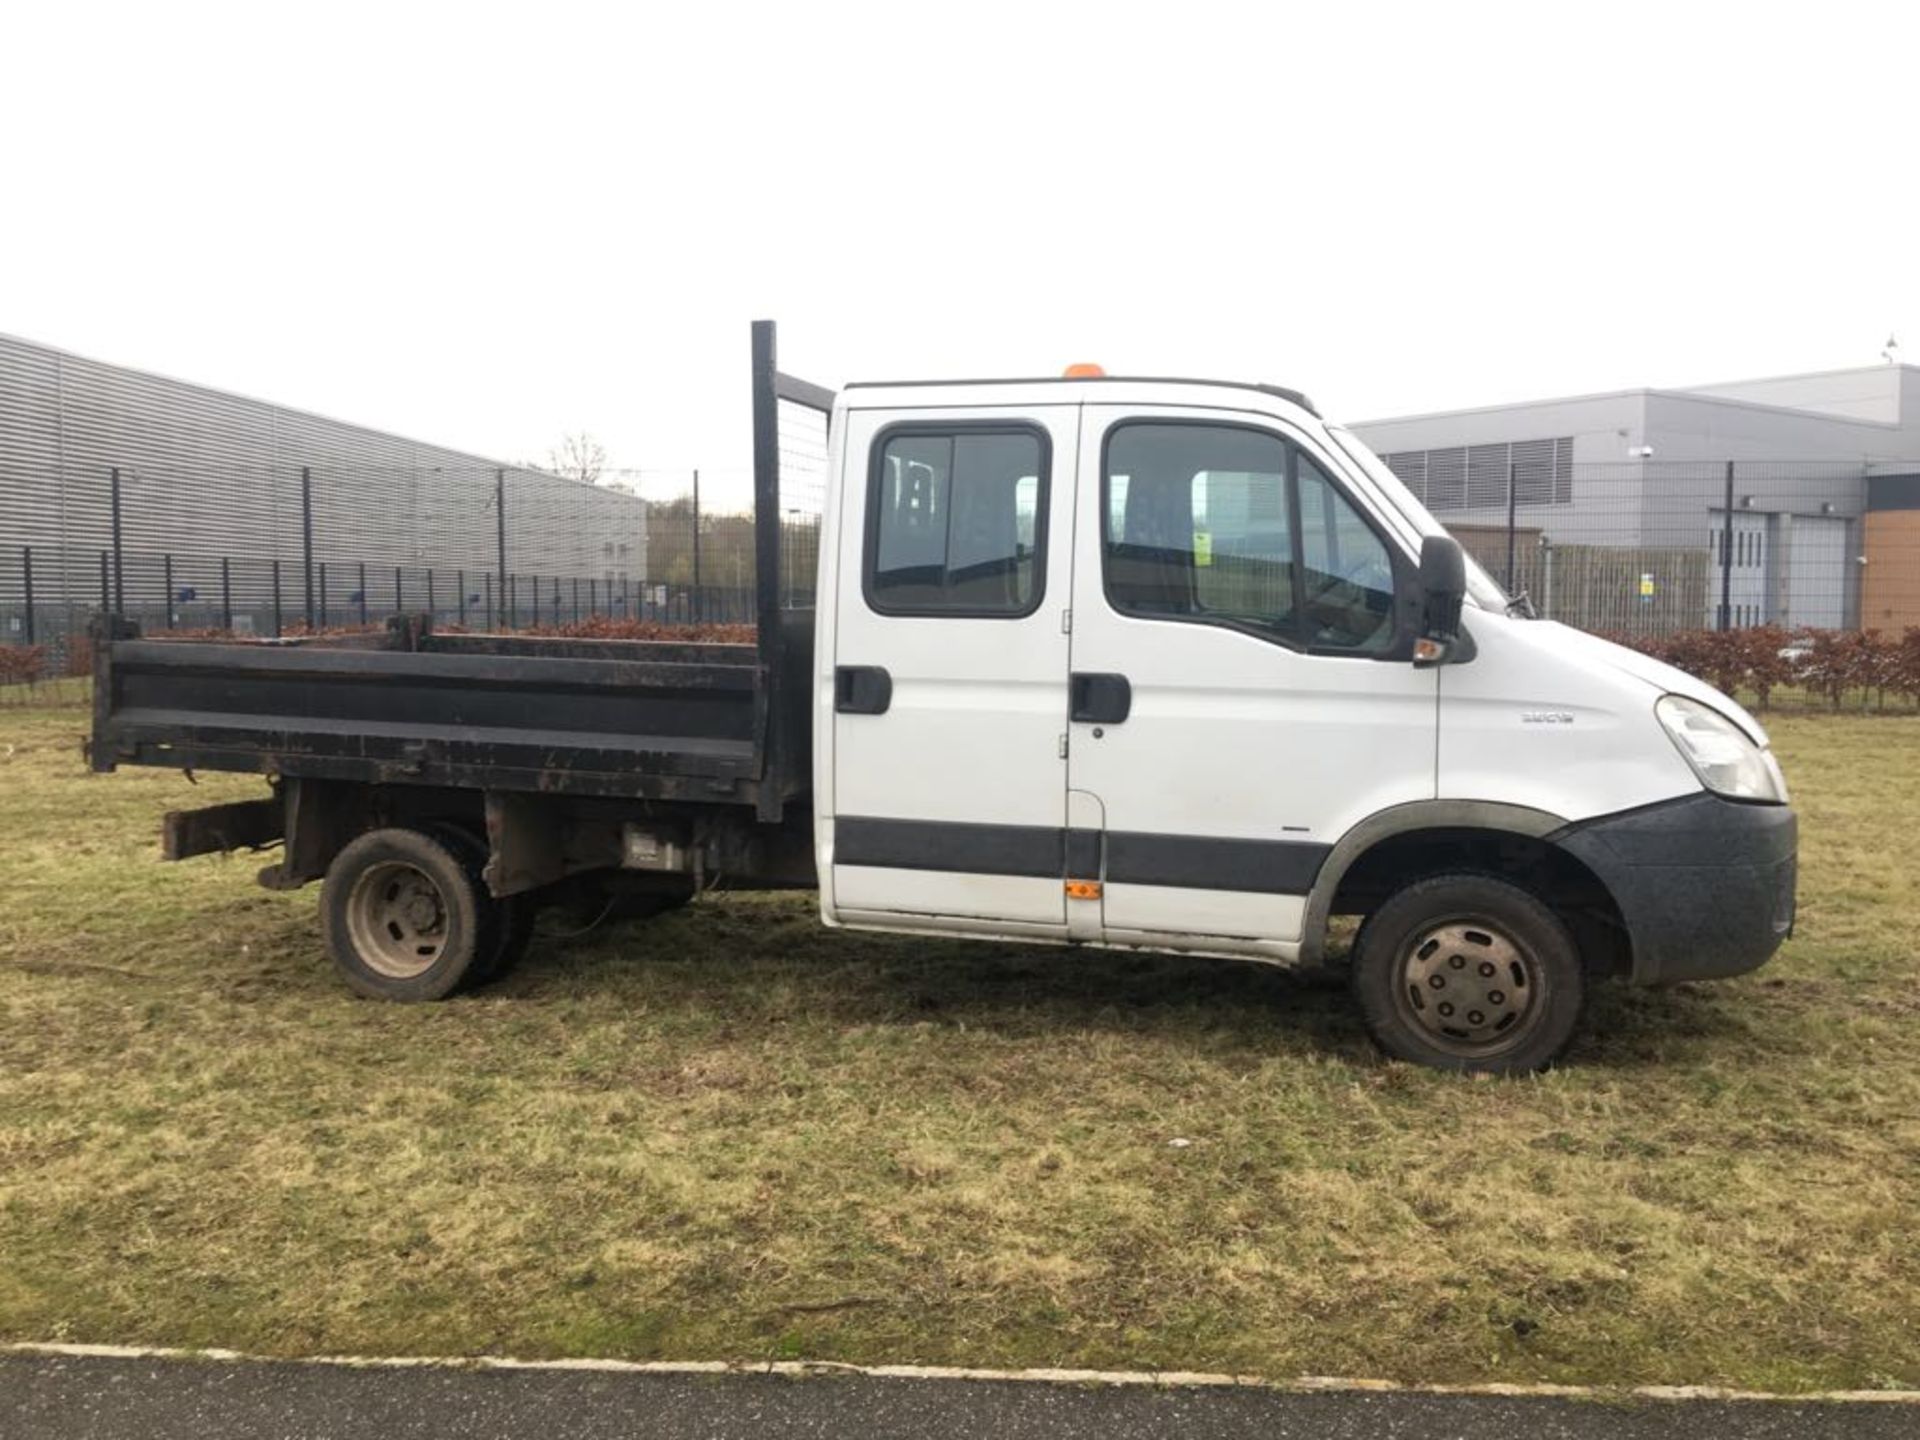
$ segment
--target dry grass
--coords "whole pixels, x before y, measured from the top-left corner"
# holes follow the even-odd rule
[[[1454,1381],[1716,1382],[1776,1388],[1919,1383],[1920,979],[1909,841],[1920,825],[1920,718],[1778,719],[1774,725],[1806,822],[1801,936],[1758,977],[1661,993],[1604,992],[1571,1067],[1523,1084],[1462,1081],[1380,1061],[1336,987],[1252,968],[1155,958],[825,935],[803,899],[718,898],[661,921],[544,947],[505,985],[440,1007],[391,1007],[355,1000],[333,980],[314,933],[314,896],[263,893],[241,860],[159,864],[154,833],[162,809],[248,794],[258,782],[140,772],[90,777],[76,755],[85,714],[66,708],[0,716],[0,793],[6,821],[0,937],[0,1337],[233,1345],[255,1350],[764,1357],[1186,1367]]]

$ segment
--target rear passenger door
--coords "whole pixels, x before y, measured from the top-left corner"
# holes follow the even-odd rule
[[[840,921],[901,928],[972,928],[1052,935],[1064,931],[1065,712],[1068,653],[1062,613],[1068,592],[1077,434],[1073,406],[968,411],[965,419],[903,418],[896,412],[848,411],[836,585],[830,914]]]

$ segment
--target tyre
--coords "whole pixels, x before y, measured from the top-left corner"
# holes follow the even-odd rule
[[[519,894],[503,898],[493,898],[484,881],[484,870],[488,857],[488,846],[471,831],[453,822],[437,822],[427,827],[429,833],[446,843],[460,858],[470,874],[483,913],[480,952],[465,977],[467,985],[481,985],[507,974],[524,955],[532,937],[537,905],[532,894]]]
[[[485,892],[463,856],[441,836],[408,829],[390,828],[369,831],[346,846],[335,858],[325,877],[321,902],[323,932],[334,963],[349,986],[365,996],[398,1001],[425,1001],[446,998],[468,977],[490,939]]]
[[[1585,999],[1585,977],[1577,946],[1561,919],[1530,892],[1486,874],[1454,873],[1418,880],[1395,893],[1368,917],[1354,944],[1351,983],[1363,1018],[1380,1047],[1396,1057],[1435,1068],[1478,1073],[1525,1074],[1546,1067],[1563,1051],[1577,1027]]]

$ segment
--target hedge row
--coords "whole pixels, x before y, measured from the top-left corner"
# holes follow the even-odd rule
[[[1798,687],[1826,699],[1836,711],[1851,696],[1884,706],[1889,693],[1920,704],[1920,627],[1908,627],[1898,637],[1875,630],[1796,629],[1768,625],[1731,631],[1694,630],[1653,637],[1614,635],[1607,638],[1673,665],[1729,693],[1750,693],[1765,710],[1777,688]]]

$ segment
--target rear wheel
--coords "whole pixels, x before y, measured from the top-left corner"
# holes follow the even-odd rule
[[[399,827],[366,832],[341,850],[326,873],[321,904],[323,932],[335,966],[354,990],[375,998],[405,1001],[438,1000],[452,993],[472,970],[486,936],[488,915],[474,877],[460,855],[441,837]]]
[[[1586,994],[1578,947],[1559,917],[1532,894],[1493,876],[1463,873],[1437,876],[1411,883],[1382,904],[1363,925],[1353,950],[1352,985],[1366,1023],[1381,1047],[1400,1058],[1441,1069],[1500,1074],[1527,1073],[1547,1066],[1565,1049],[1577,1026]]]
[[[485,884],[484,870],[488,857],[488,845],[469,830],[453,822],[436,822],[428,831],[448,845],[460,858],[470,874],[483,913],[480,951],[466,978],[468,984],[482,984],[505,975],[522,959],[531,940],[537,905],[534,895],[526,893],[500,898],[493,897]]]

